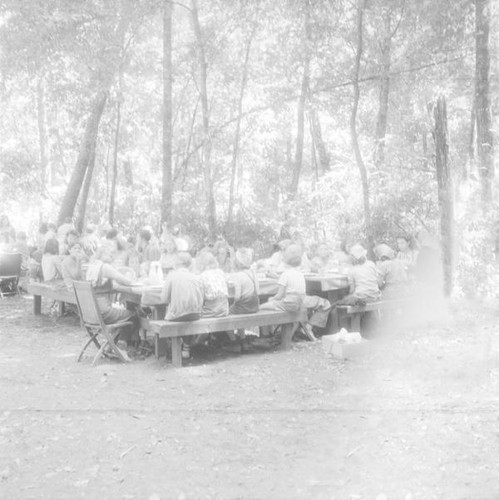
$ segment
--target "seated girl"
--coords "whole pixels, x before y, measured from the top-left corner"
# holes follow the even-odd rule
[[[138,326],[138,318],[136,313],[113,304],[115,292],[113,288],[113,282],[127,286],[133,285],[133,281],[115,269],[112,264],[114,256],[113,249],[110,245],[105,244],[99,247],[91,259],[87,271],[86,280],[91,282],[95,294],[98,306],[105,324],[112,324],[124,321],[132,321],[132,326],[123,329],[120,333],[120,338],[130,343],[136,343],[139,341]]]
[[[44,282],[54,282],[62,279],[61,257],[59,255],[59,244],[56,238],[49,238],[45,244],[44,252],[41,260],[41,264]]]
[[[161,244],[161,256],[160,260],[163,273],[164,277],[171,271],[175,268],[176,263],[177,259],[177,247],[175,241],[172,237],[168,236],[163,238]]]
[[[337,267],[336,263],[332,260],[332,252],[328,245],[323,243],[318,246],[316,253],[310,262],[310,271],[320,274],[324,274],[328,271],[332,270],[333,268]]]
[[[201,316],[203,304],[203,291],[200,279],[190,271],[192,263],[192,259],[189,253],[185,252],[179,252],[176,256],[174,269],[167,275],[162,292],[161,297],[162,302],[168,304],[165,319],[171,321],[189,321],[198,320]]]
[[[202,313],[202,317],[218,317],[227,316],[229,312],[228,299],[228,292],[226,280],[224,272],[218,267],[218,263],[214,255],[209,252],[201,252],[196,261],[197,268],[201,274],[199,276],[202,286],[204,298]]]
[[[302,258],[301,248],[295,244],[290,244],[283,253],[283,262],[286,267],[278,280],[278,293],[259,308],[262,310],[279,310],[283,311],[296,312],[300,310],[302,306],[306,291],[306,285],[304,276],[300,269]]]
[[[258,312],[259,308],[258,287],[258,282],[255,273],[250,270],[253,258],[253,253],[251,249],[247,248],[241,248],[236,251],[234,262],[236,272],[230,275],[230,279],[234,286],[234,301],[230,307],[230,314],[245,314]]]
[[[378,270],[378,282],[381,289],[381,294],[384,299],[395,299],[400,298],[407,293],[407,275],[403,261],[395,258],[395,252],[387,245],[383,243],[375,247],[374,252],[377,258],[376,266]]]
[[[73,281],[83,279],[82,266],[82,260],[85,254],[84,253],[83,248],[79,240],[68,247],[69,255],[65,256],[61,264],[62,275],[65,285],[69,290],[73,290]]]
[[[213,253],[218,263],[219,268],[225,273],[231,273],[234,269],[232,258],[232,254],[233,250],[231,248],[225,240],[219,240],[214,243],[213,249]]]
[[[378,280],[378,273],[375,264],[371,261],[367,260],[367,252],[362,245],[356,244],[350,249],[350,253],[352,261],[352,266],[348,272],[349,294],[337,303],[344,305],[359,305],[378,300],[380,296]]]

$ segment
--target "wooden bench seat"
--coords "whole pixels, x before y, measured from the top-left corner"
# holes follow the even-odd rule
[[[76,304],[76,298],[73,290],[68,290],[65,286],[57,285],[55,286],[49,283],[37,282],[28,283],[28,293],[34,296],[34,314],[37,315],[41,314],[41,299],[44,297],[52,300],[58,302],[59,307],[58,308],[59,314],[62,314],[64,310],[64,303]]]
[[[306,310],[295,313],[276,311],[261,311],[253,314],[230,315],[218,318],[203,318],[199,320],[190,322],[178,322],[162,320],[154,320],[142,319],[141,324],[142,328],[153,335],[155,340],[155,352],[158,356],[158,344],[160,338],[170,338],[172,343],[172,362],[174,366],[182,366],[181,348],[183,336],[190,336],[225,331],[230,331],[255,327],[275,325],[282,325],[281,349],[286,349],[290,347],[293,334],[297,324],[306,320]]]
[[[409,303],[407,299],[397,299],[395,300],[384,300],[366,303],[365,305],[338,305],[337,308],[341,313],[350,317],[351,323],[351,331],[356,331],[360,332],[360,327],[362,315],[367,312],[375,312],[383,310],[395,310],[405,306]]]

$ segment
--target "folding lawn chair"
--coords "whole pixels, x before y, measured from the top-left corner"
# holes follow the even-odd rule
[[[112,324],[106,325],[103,320],[92,288],[90,282],[80,281],[74,281],[73,284],[78,309],[82,325],[90,337],[76,360],[80,361],[87,347],[92,343],[99,349],[92,363],[92,367],[102,355],[109,357],[114,357],[124,362],[129,362],[131,361],[126,352],[121,349],[115,344],[120,332],[115,331],[125,326],[134,324],[130,321],[124,321]],[[101,335],[105,340],[101,343],[97,337]]]
[[[20,295],[19,287],[18,286],[21,273],[22,254],[18,253],[12,253],[2,252],[0,255],[0,295],[2,299],[6,295]]]

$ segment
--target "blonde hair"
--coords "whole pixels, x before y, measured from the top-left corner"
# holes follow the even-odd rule
[[[219,267],[218,262],[214,255],[210,251],[206,251],[200,253],[196,259],[196,265],[198,269],[201,273],[206,270],[211,269],[215,269]]]

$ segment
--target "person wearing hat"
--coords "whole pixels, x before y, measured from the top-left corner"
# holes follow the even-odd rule
[[[352,266],[349,270],[348,274],[349,288],[349,294],[339,302],[343,305],[352,305],[363,304],[378,300],[380,296],[378,280],[378,273],[375,264],[371,261],[367,260],[367,251],[361,244],[354,244],[350,250],[350,254],[352,261]]]
[[[407,275],[403,261],[399,259],[395,259],[395,253],[393,249],[385,243],[380,243],[373,249],[377,259],[376,266],[378,270],[378,281],[383,299],[395,299],[400,297],[407,292]]]

